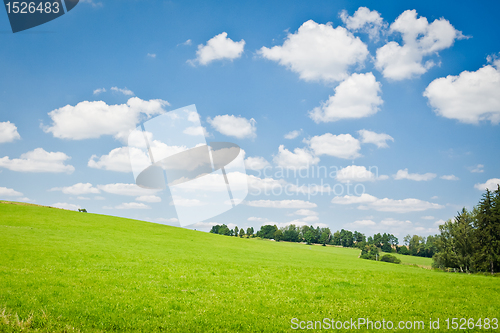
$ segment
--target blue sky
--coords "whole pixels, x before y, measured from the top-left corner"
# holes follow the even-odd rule
[[[6,13],[0,16],[0,69],[0,198],[71,208],[84,207],[90,212],[127,217],[179,226],[169,191],[151,194],[133,190],[134,178],[125,158],[126,133],[141,121],[167,111],[195,104],[209,141],[236,142],[245,152],[250,191],[244,203],[227,212],[190,227],[207,231],[214,222],[256,228],[269,223],[283,226],[290,223],[328,226],[333,230],[344,228],[366,232],[391,232],[402,238],[407,233],[425,235],[436,233],[438,225],[462,208],[475,205],[486,187],[494,188],[499,181],[500,61],[500,25],[495,14],[500,6],[494,2],[474,4],[463,1],[386,1],[202,2],[188,1],[109,1],[87,0],[59,19],[20,33],[12,34]],[[318,184],[323,181],[323,193],[264,194],[254,195],[256,190]],[[320,167],[345,171],[326,177],[283,177],[277,172],[291,167],[310,171]],[[328,193],[328,189],[347,189],[349,183],[365,193]],[[143,111],[148,105],[153,108],[149,115]]]

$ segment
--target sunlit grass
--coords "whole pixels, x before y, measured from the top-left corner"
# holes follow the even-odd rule
[[[121,218],[33,206],[20,206],[0,203],[0,310],[10,322],[0,324],[0,332],[21,331],[14,317],[24,324],[23,330],[96,332],[101,331],[134,331],[147,332],[162,331],[195,332],[226,331],[290,331],[290,319],[321,320],[325,317],[347,320],[360,317],[390,320],[423,320],[428,322],[429,318],[500,317],[500,279],[484,276],[446,273],[402,265],[359,259],[357,249],[316,246],[223,236]]]

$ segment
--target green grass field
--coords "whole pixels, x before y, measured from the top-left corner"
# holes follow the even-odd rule
[[[291,331],[291,318],[305,321],[332,318],[343,321],[362,317],[377,320],[406,321],[423,320],[427,326],[429,318],[439,319],[443,328],[445,318],[500,318],[500,279],[488,276],[447,273],[408,266],[358,259],[359,249],[315,246],[222,236],[128,219],[35,206],[0,203],[0,331],[80,332],[217,332],[270,332]]]

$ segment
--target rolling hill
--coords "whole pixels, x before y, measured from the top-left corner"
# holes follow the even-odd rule
[[[0,332],[21,331],[60,332],[159,332],[195,332],[292,331],[293,322],[319,321],[328,318],[338,322],[367,318],[373,321],[409,322],[423,321],[427,332],[429,321],[440,319],[441,328],[446,328],[446,318],[500,318],[500,279],[490,276],[447,273],[409,266],[359,259],[357,249],[315,246],[223,236],[129,219],[36,206],[0,202]]]

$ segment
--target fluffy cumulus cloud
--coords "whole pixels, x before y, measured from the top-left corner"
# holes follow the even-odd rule
[[[0,198],[3,197],[19,197],[24,195],[22,193],[9,188],[4,187],[0,187]]]
[[[298,137],[302,132],[302,128],[301,130],[295,130],[288,133],[284,135],[284,138],[287,139],[294,139]]]
[[[21,138],[17,130],[17,128],[14,124],[9,121],[5,122],[0,122],[0,143],[4,143],[11,142],[17,139]]]
[[[304,138],[304,142],[308,144],[315,154],[319,156],[323,155],[327,155],[345,159],[352,159],[362,156],[359,154],[360,146],[360,141],[348,134],[344,134],[334,135],[330,133],[325,134],[320,136],[315,136],[308,140]]]
[[[428,181],[434,179],[437,175],[433,173],[417,174],[419,173],[409,173],[407,168],[403,170],[398,170],[396,174],[392,176],[394,179],[399,180],[406,179],[416,181]]]
[[[324,122],[331,122],[343,119],[357,119],[370,116],[378,112],[379,108],[383,101],[380,96],[381,90],[381,84],[377,82],[375,76],[371,72],[364,74],[359,74],[355,73],[339,84],[335,89],[334,95],[330,96],[328,100],[309,112],[309,116],[317,123]]]
[[[489,121],[493,124],[500,124],[500,71],[497,61],[496,66],[487,65],[474,72],[464,71],[457,76],[451,75],[433,80],[424,91],[423,95],[428,98],[429,103],[437,115],[447,118],[457,120],[463,123],[476,124],[482,121]]]
[[[68,105],[52,111],[48,113],[52,121],[52,125],[44,127],[44,131],[51,134],[56,138],[76,140],[95,138],[105,135],[110,135],[116,138],[123,139],[127,137],[130,130],[134,129],[143,117],[149,117],[160,114],[165,112],[164,107],[170,104],[166,101],[157,99],[146,101],[136,97],[128,99],[127,104],[109,105],[102,101],[83,101],[74,106]]]
[[[378,41],[381,30],[386,26],[380,14],[375,10],[371,11],[371,10],[365,7],[359,7],[353,16],[349,16],[346,10],[343,10],[340,15],[340,17],[345,24],[346,28],[354,32],[363,32],[368,34],[371,40]]]
[[[331,23],[323,24],[319,24],[311,20],[302,24],[296,33],[289,33],[282,46],[275,46],[271,48],[263,47],[257,52],[263,57],[277,62],[281,65],[286,67],[292,71],[299,74],[300,78],[307,81],[319,81],[330,82],[341,81],[347,78],[349,68],[354,65],[358,65],[363,63],[369,53],[366,46],[358,37],[354,37],[351,32],[342,27],[333,28]]]
[[[365,193],[360,196],[350,196],[350,195],[334,197],[331,202],[335,204],[349,205],[350,204],[359,204],[358,209],[366,210],[367,209],[373,209],[378,211],[387,212],[405,213],[409,212],[424,211],[430,209],[439,209],[444,208],[444,206],[437,204],[412,198],[398,200],[386,198],[380,199]]]
[[[284,145],[280,145],[278,153],[273,158],[273,162],[278,166],[285,168],[298,169],[307,168],[311,166],[319,163],[320,159],[312,154],[308,149],[304,148],[297,148],[292,152],[284,147]]]
[[[7,156],[0,158],[0,167],[19,172],[33,172],[64,173],[71,174],[76,169],[72,166],[64,163],[71,158],[64,153],[60,152],[48,152],[41,148],[37,148],[32,151],[23,154],[18,158],[11,159]]]
[[[65,187],[56,187],[49,190],[52,191],[60,191],[65,194],[73,195],[94,194],[99,194],[100,190],[99,189],[94,187],[91,183],[78,183],[76,184],[71,186]]]
[[[383,133],[378,133],[364,129],[359,131],[358,132],[360,136],[360,141],[363,143],[369,143],[374,144],[379,148],[385,148],[389,147],[387,143],[387,141],[393,141],[394,143],[394,138],[387,134]]]
[[[487,189],[488,189],[491,191],[493,191],[497,189],[497,187],[500,183],[500,179],[498,178],[493,178],[488,180],[484,183],[478,183],[474,185],[475,188],[479,190],[484,191]]]
[[[249,120],[243,117],[239,117],[232,115],[220,115],[213,118],[214,119],[208,118],[207,120],[212,127],[217,131],[224,135],[234,137],[239,139],[248,138],[256,138],[256,121],[252,118]]]
[[[207,41],[206,45],[200,44],[196,53],[198,57],[193,61],[189,62],[193,64],[196,62],[202,65],[207,65],[213,61],[227,59],[231,61],[235,59],[240,58],[244,50],[245,42],[243,39],[238,42],[236,42],[227,37],[227,33],[223,32]]]
[[[357,196],[353,196],[349,195],[341,196],[334,197],[331,202],[335,204],[347,205],[354,204],[364,204],[373,202],[377,200],[377,198],[373,196],[366,193],[361,194],[363,195]]]
[[[376,51],[376,58],[375,65],[377,69],[381,71],[384,77],[393,80],[402,80],[421,75],[436,64],[430,59],[423,64],[423,57],[435,54],[439,51],[451,47],[456,39],[464,38],[462,33],[454,28],[445,18],[435,19],[432,23],[428,23],[427,18],[423,17],[417,18],[417,14],[416,10],[407,10],[400,15],[390,27],[389,33],[398,33],[402,35],[403,45],[393,41],[389,42]]]
[[[298,200],[256,200],[254,201],[246,201],[245,203],[250,206],[253,207],[277,208],[299,209],[302,208],[314,208],[318,206],[316,204],[308,201]]]
[[[87,166],[91,168],[102,169],[111,171],[124,172],[132,172],[130,161],[131,158],[140,159],[144,159],[144,154],[142,150],[134,147],[120,147],[112,150],[109,154],[99,157],[96,155],[92,155],[88,162]]]
[[[351,165],[346,167],[342,169],[337,172],[336,179],[340,182],[355,182],[376,181],[376,175],[371,171],[366,169],[366,167],[362,166]]]
[[[105,88],[99,88],[94,90],[93,89],[93,94],[96,95],[98,95],[107,91]]]
[[[249,157],[245,159],[245,166],[247,169],[254,170],[261,170],[269,166],[270,166],[270,164],[265,158],[261,157]]]
[[[161,202],[161,198],[159,196],[153,195],[144,195],[136,198],[136,201],[152,203],[156,203]]]
[[[153,195],[158,192],[158,190],[146,189],[140,187],[135,184],[114,183],[116,184],[97,185],[97,188],[107,193],[115,194],[119,195],[134,196]]]

